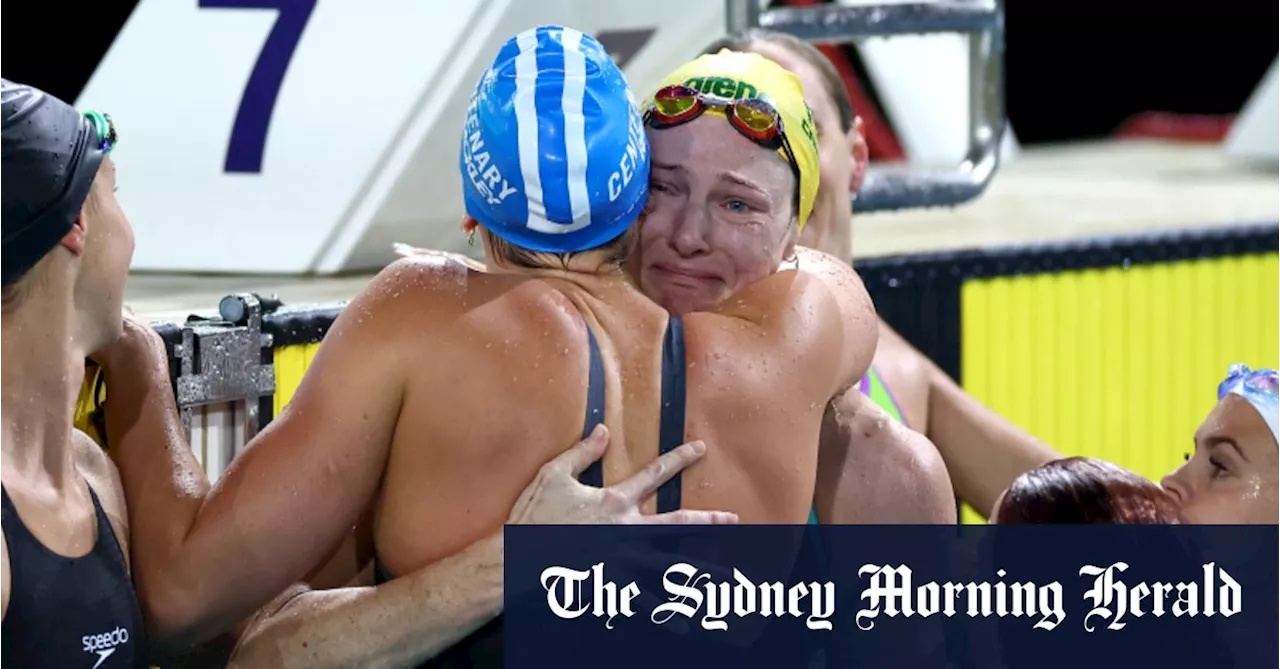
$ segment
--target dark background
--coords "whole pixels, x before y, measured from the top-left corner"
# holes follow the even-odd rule
[[[1019,140],[1025,144],[1110,134],[1126,117],[1147,111],[1205,114],[1237,113],[1278,54],[1280,6],[1259,0],[1215,0],[1211,2],[1128,0],[1013,0],[1006,5],[1006,58],[1008,115]]]
[[[1007,107],[1011,122],[1023,145],[1108,135],[1129,116],[1148,111],[1206,114],[1237,113],[1277,54],[1279,8],[1264,0],[1216,0],[1209,2],[1134,0],[1012,0],[1006,3]],[[127,0],[102,0],[87,11],[79,1],[43,0],[24,4],[22,15],[12,12],[1,39],[4,77],[37,86],[65,99],[74,101],[137,2]]]

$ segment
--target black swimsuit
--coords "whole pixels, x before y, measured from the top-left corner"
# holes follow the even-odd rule
[[[126,563],[112,528],[93,489],[89,488],[96,516],[97,538],[90,553],[73,559],[55,553],[39,542],[26,528],[6,491],[1,487],[3,527],[10,566],[10,596],[2,627],[3,660],[15,667],[80,667],[98,669],[147,667],[147,645],[141,612]]]
[[[685,354],[683,325],[679,318],[671,317],[668,323],[663,345],[661,377],[661,400],[659,453],[667,453],[684,443],[686,384]],[[500,615],[420,667],[424,669],[449,669],[467,667],[479,669],[500,669],[503,665],[503,617]],[[602,357],[594,335],[588,327],[590,358],[586,413],[583,432],[584,439],[599,424],[605,421],[605,387]],[[659,488],[657,495],[657,509],[659,513],[677,510],[681,507],[681,474],[677,473]],[[602,461],[596,461],[578,477],[583,484],[603,488]],[[394,579],[375,554],[375,583],[380,584]]]

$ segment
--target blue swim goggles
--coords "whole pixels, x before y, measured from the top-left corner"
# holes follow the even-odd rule
[[[1248,401],[1261,415],[1279,444],[1280,438],[1277,434],[1280,421],[1280,374],[1274,369],[1263,369],[1253,370],[1243,364],[1237,363],[1229,366],[1227,378],[1219,384],[1217,394],[1219,402],[1229,394],[1236,394]]]

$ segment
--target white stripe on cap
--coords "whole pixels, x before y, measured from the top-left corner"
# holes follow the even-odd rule
[[[514,97],[514,105],[516,113],[519,158],[528,210],[528,225],[533,228],[536,220],[546,225],[546,214],[539,169],[538,122],[535,101],[537,70],[536,53],[538,39],[535,27],[516,35],[519,52],[516,59],[516,87]]]
[[[548,221],[545,217],[536,218],[531,215],[526,225],[531,229],[547,234],[565,234],[580,230],[591,223],[591,210],[587,180],[587,159],[585,119],[583,110],[586,87],[586,58],[581,48],[582,32],[569,28],[563,28],[561,38],[564,60],[564,78],[561,102],[564,125],[563,135],[566,146],[567,183],[572,223],[560,224]]]
[[[566,28],[563,37],[565,52],[565,83],[563,95],[563,107],[565,119],[566,156],[568,184],[573,222],[570,226],[562,226],[562,232],[571,232],[585,227],[591,223],[591,209],[587,179],[588,157],[586,142],[585,116],[583,110],[586,86],[586,58],[581,49],[582,32]]]

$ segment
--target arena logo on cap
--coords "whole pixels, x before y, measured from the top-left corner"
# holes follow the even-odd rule
[[[683,84],[704,94],[732,100],[745,99],[759,99],[779,108],[778,103],[768,94],[760,94],[755,86],[743,81],[727,77],[707,76],[709,77],[694,77],[686,80]],[[817,151],[817,144],[812,111],[807,104],[803,104],[805,111],[805,117],[801,122],[801,129],[815,152]]]
[[[477,191],[482,194],[490,205],[500,205],[509,196],[518,192],[503,175],[496,165],[492,164],[490,154],[485,144],[474,99],[468,110],[464,130],[468,135],[463,147],[463,155],[466,166],[467,176]]]
[[[725,77],[694,77],[685,81],[683,85],[697,90],[701,93],[734,100],[759,97],[757,89],[748,83]]]

